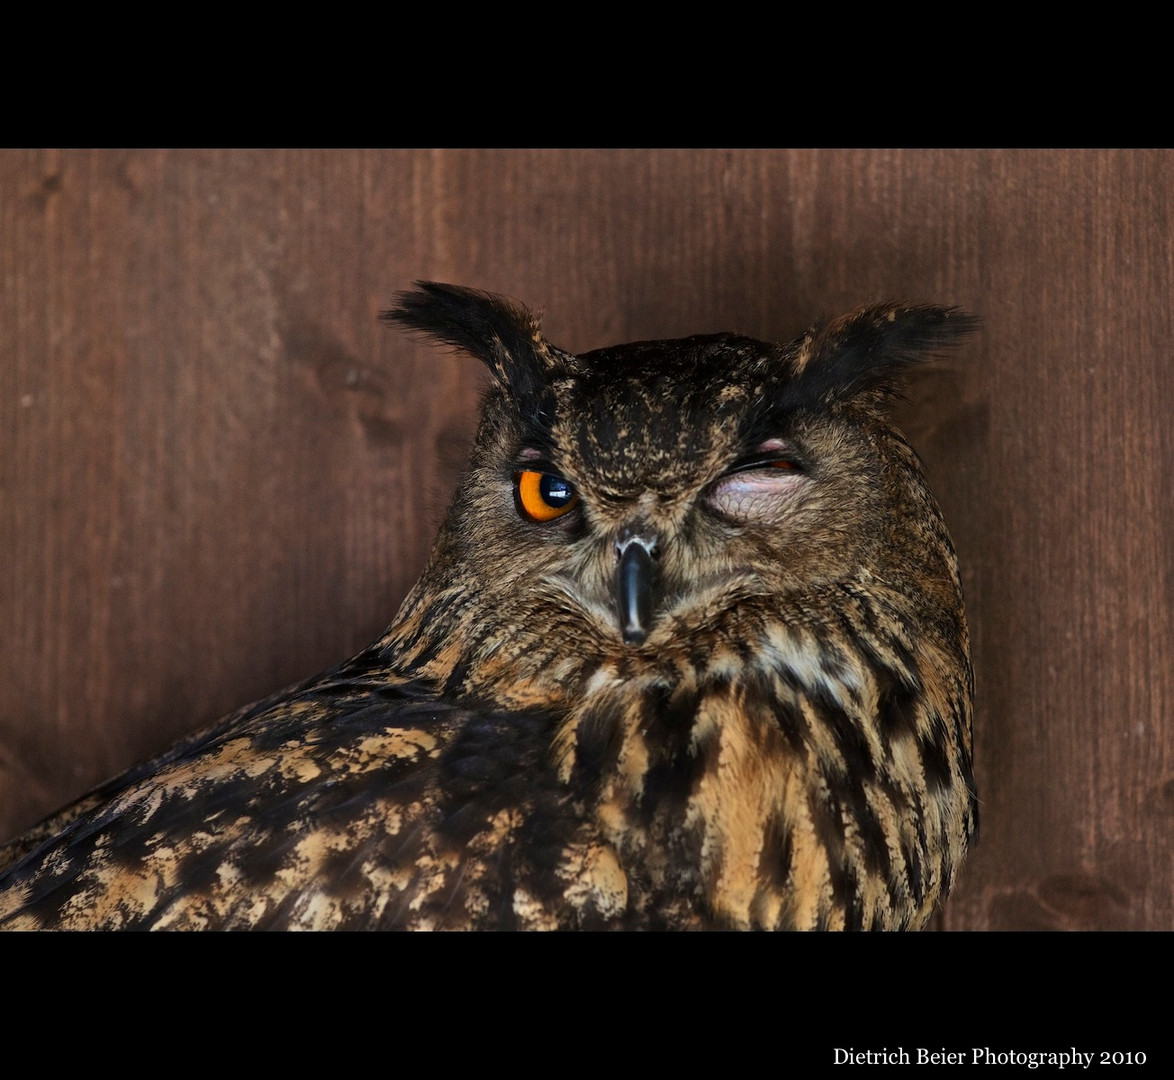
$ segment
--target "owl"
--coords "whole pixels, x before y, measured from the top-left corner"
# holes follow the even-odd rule
[[[8,929],[922,929],[948,894],[977,828],[971,729],[973,679],[956,554],[916,453],[890,420],[887,407],[912,365],[958,342],[977,322],[952,307],[880,303],[818,325],[787,345],[726,333],[626,344],[573,355],[546,340],[535,315],[512,300],[467,288],[420,281],[384,318],[482,360],[491,374],[469,463],[423,572],[383,636],[334,669],[243,709],[91,793],[0,850],[0,925]]]

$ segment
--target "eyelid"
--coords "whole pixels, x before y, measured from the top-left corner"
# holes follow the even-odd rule
[[[786,511],[792,500],[808,483],[808,478],[801,468],[774,468],[767,464],[731,470],[710,486],[706,494],[706,502],[709,508],[728,520],[746,522],[754,520],[767,521]]]

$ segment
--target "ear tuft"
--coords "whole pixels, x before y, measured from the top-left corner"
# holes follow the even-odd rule
[[[956,344],[979,328],[982,321],[953,307],[885,303],[864,307],[809,331],[799,342],[794,366],[801,398],[811,404],[828,404],[869,393],[890,396],[898,391],[911,367]]]
[[[465,287],[419,280],[414,290],[406,291],[396,296],[397,306],[383,313],[381,318],[423,333],[440,342],[460,349],[484,362],[497,379],[507,387],[518,401],[532,397],[552,361],[549,347],[542,336],[538,318],[527,308],[502,296]]]
[[[551,381],[572,366],[575,358],[551,346],[541,333],[538,317],[524,306],[502,296],[465,287],[418,280],[415,289],[397,295],[397,306],[381,314],[383,319],[423,333],[440,342],[461,349],[485,363],[511,402],[527,442],[537,447],[546,444],[555,413],[555,403]]]

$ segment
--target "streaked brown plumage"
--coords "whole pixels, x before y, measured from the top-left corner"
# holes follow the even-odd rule
[[[318,678],[248,708],[92,794],[0,851],[0,926],[7,928],[921,928],[944,898],[977,827],[970,733],[973,676],[954,549],[914,452],[886,416],[887,398],[910,364],[957,341],[975,322],[951,309],[906,304],[865,307],[781,347],[730,334],[638,343],[573,356],[546,342],[531,314],[496,296],[423,282],[388,318],[478,356],[493,372],[471,461],[426,568],[387,633],[359,656]]]

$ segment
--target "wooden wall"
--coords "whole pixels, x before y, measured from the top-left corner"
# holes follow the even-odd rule
[[[429,348],[376,322],[396,291],[423,277],[506,292],[544,310],[547,335],[572,351],[633,339],[733,329],[780,340],[869,298],[902,297],[957,304],[984,317],[985,331],[919,387],[902,413],[946,511],[963,563],[978,679],[976,737],[983,834],[941,925],[969,929],[1170,929],[1174,924],[1174,667],[1171,663],[1174,157],[1170,151],[678,150],[85,151],[3,150],[0,165],[0,835],[9,836],[82,790],[233,708],[350,655],[383,629],[419,569],[468,444],[482,374],[475,362]]]

